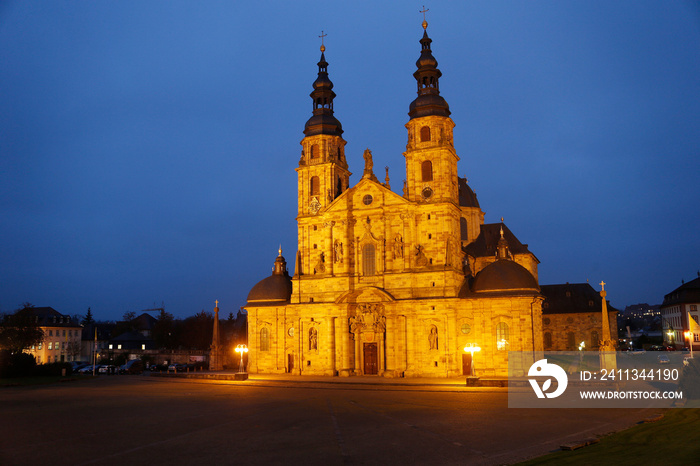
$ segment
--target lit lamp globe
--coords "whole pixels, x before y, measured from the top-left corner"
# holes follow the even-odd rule
[[[240,344],[235,347],[235,352],[240,354],[239,372],[244,372],[243,359],[243,355],[248,352],[248,347],[244,344]]]
[[[470,377],[474,377],[475,375],[474,353],[477,352],[481,351],[481,348],[475,344],[472,343],[468,344],[464,347],[464,352],[466,353],[467,352],[471,354]]]

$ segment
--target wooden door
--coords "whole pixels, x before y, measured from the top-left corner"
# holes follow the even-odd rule
[[[377,360],[378,362],[377,349],[377,343],[364,343],[364,375],[374,375],[378,374],[378,367]]]
[[[463,375],[469,376],[471,375],[472,365],[472,354],[470,353],[463,353]]]
[[[294,367],[294,355],[292,354],[288,354],[288,373],[292,373],[292,371]]]

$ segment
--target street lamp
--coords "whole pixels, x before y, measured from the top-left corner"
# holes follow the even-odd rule
[[[683,333],[688,340],[688,341],[690,349],[690,359],[693,359],[693,342],[694,336],[693,332],[689,331],[687,331]]]
[[[673,338],[675,334],[672,327],[669,327],[667,333],[669,344],[672,345],[674,344]]]
[[[476,352],[482,351],[480,347],[473,343],[468,343],[464,348],[464,352],[469,352],[471,355],[470,376],[474,377],[475,373],[474,354]]]
[[[244,344],[240,344],[236,346],[235,351],[236,353],[240,353],[240,358],[239,371],[237,372],[244,372],[243,367],[243,355],[248,352],[248,347]]]

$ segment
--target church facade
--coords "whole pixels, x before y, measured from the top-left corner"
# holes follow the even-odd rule
[[[508,351],[542,351],[542,295],[538,284],[537,259],[503,223],[486,224],[476,195],[458,172],[459,157],[453,143],[453,124],[448,104],[439,92],[439,71],[425,23],[416,73],[417,97],[410,105],[405,156],[406,174],[402,196],[389,189],[388,173],[383,183],[375,176],[371,151],[365,150],[362,178],[351,187],[342,126],[334,114],[334,92],[322,46],[318,75],[312,90],[313,114],[306,123],[298,167],[298,249],[291,277],[280,249],[273,272],[253,287],[247,298],[249,372],[336,376],[377,375],[388,377],[448,377],[461,375],[504,376],[508,374]],[[479,346],[479,352],[464,351],[468,346]]]

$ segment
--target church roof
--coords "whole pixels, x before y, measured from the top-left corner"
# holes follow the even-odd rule
[[[336,95],[333,91],[333,82],[329,79],[327,70],[328,64],[325,58],[325,47],[321,46],[321,57],[317,67],[319,67],[318,76],[313,85],[314,90],[310,93],[313,103],[313,115],[306,123],[304,131],[305,136],[309,136],[321,134],[340,136],[343,132],[341,124],[334,115],[333,106],[333,101]]]
[[[292,281],[286,269],[286,260],[282,257],[280,248],[280,253],[275,262],[275,266],[272,275],[262,280],[255,285],[248,294],[247,301],[248,305],[263,306],[268,306],[279,305],[289,303],[292,291]]]
[[[474,207],[479,208],[480,206],[475,193],[469,186],[466,178],[458,177],[458,185],[459,201],[459,205],[463,207]]]
[[[471,284],[471,290],[475,293],[516,292],[533,292],[537,293],[540,289],[534,276],[524,267],[509,259],[500,259],[488,265],[478,273]]]
[[[496,254],[501,228],[503,229],[504,237],[508,243],[509,249],[512,254],[525,254],[530,253],[527,244],[522,244],[512,232],[507,227],[504,223],[496,223],[492,224],[482,224],[480,227],[480,234],[473,242],[463,248],[465,252],[473,257],[482,257],[493,256]]]
[[[438,63],[432,54],[431,45],[432,40],[427,36],[427,22],[423,21],[424,34],[420,41],[421,45],[421,54],[416,63],[418,69],[414,74],[418,87],[418,96],[409,106],[409,115],[411,119],[432,115],[449,117],[450,113],[449,106],[443,97],[439,94],[439,78],[443,75],[437,67]]]
[[[541,285],[541,292],[545,297],[543,308],[543,314],[582,313],[602,312],[602,298],[599,293],[588,283],[567,283],[565,284]],[[608,304],[608,312],[617,312],[619,311]]]

